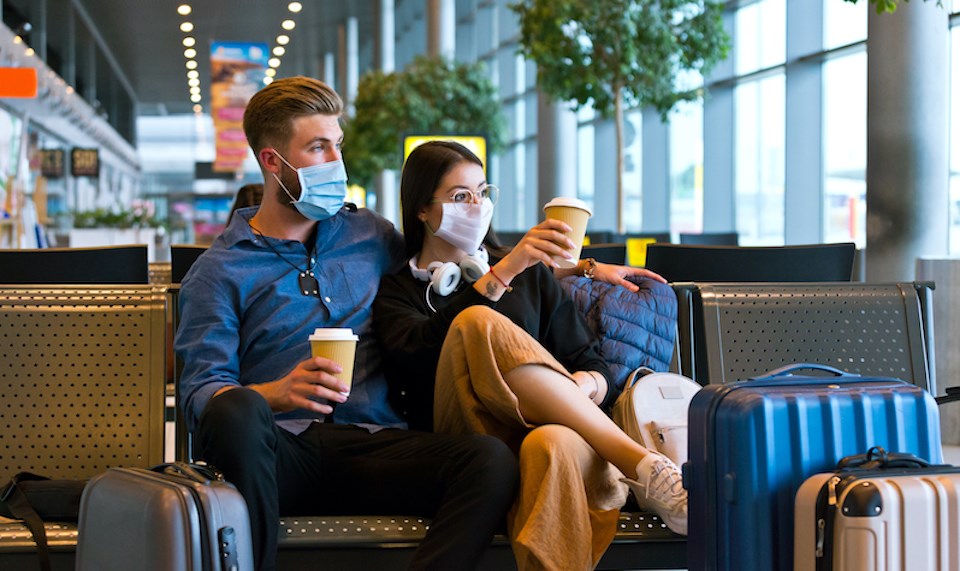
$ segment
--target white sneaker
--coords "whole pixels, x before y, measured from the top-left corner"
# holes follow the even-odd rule
[[[682,486],[682,477],[679,469],[669,458],[651,451],[638,464],[636,469],[638,480],[626,478],[622,480],[631,488],[640,507],[657,513],[671,530],[682,535],[687,535],[688,510],[687,505],[687,492]]]

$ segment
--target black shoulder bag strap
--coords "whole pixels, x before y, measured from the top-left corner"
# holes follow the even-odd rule
[[[14,477],[0,496],[0,500],[7,506],[14,518],[21,519],[30,531],[37,546],[37,550],[41,571],[51,571],[51,563],[44,523],[30,502],[20,485],[20,480],[45,480],[46,478],[25,472],[21,472]]]

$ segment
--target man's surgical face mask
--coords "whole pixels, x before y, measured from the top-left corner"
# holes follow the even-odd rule
[[[347,177],[343,160],[338,160],[301,168],[296,168],[277,152],[276,154],[283,162],[297,173],[301,189],[300,199],[295,199],[277,175],[272,174],[290,199],[291,204],[307,219],[321,221],[332,217],[344,206],[347,189],[346,187]]]

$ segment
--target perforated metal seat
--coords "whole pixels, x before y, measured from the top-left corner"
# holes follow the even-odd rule
[[[936,393],[936,384],[927,360],[932,360],[924,335],[932,329],[932,316],[924,316],[925,284],[867,284],[843,282],[839,283],[768,283],[674,284],[679,297],[688,297],[691,311],[683,318],[688,321],[686,335],[692,334],[693,340],[682,341],[693,354],[685,359],[692,375],[699,383],[727,383],[752,377],[787,364],[808,362],[830,365],[852,373],[900,378]]]
[[[149,466],[161,462],[165,355],[164,336],[165,312],[176,308],[176,288],[78,286],[57,288],[0,288],[0,357],[11,364],[1,370],[0,425],[4,435],[24,435],[5,439],[4,444],[18,451],[16,457],[0,447],[0,478],[8,478],[15,471],[26,469],[60,478],[86,478],[111,466]],[[318,561],[331,568],[405,568],[430,523],[426,520],[411,516],[317,516],[281,520],[278,566],[284,569],[315,569]],[[621,513],[618,535],[600,562],[599,569],[685,568],[686,539],[673,533],[652,513]],[[23,569],[36,565],[35,547],[25,526],[17,522],[0,522],[0,569]],[[54,569],[72,569],[77,537],[76,525],[48,523]],[[516,567],[508,539],[499,535],[485,556],[481,569],[502,570]],[[57,461],[47,453],[59,446],[71,451]],[[178,441],[178,457],[189,457],[188,441]]]
[[[86,479],[112,466],[148,466],[162,462],[166,290],[150,286],[0,286],[0,411],[0,482],[23,470],[58,478]]]

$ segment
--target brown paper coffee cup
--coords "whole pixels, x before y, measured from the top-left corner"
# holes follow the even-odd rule
[[[573,258],[569,259],[558,257],[553,257],[562,269],[574,267],[578,264],[588,221],[592,214],[587,204],[577,198],[556,197],[544,206],[545,218],[561,220],[570,226],[572,230],[564,234],[577,246],[571,251]]]
[[[343,371],[335,376],[349,387],[346,393],[349,393],[352,382],[356,349],[358,338],[350,328],[317,328],[309,338],[311,344],[312,356],[326,358],[339,364]]]

